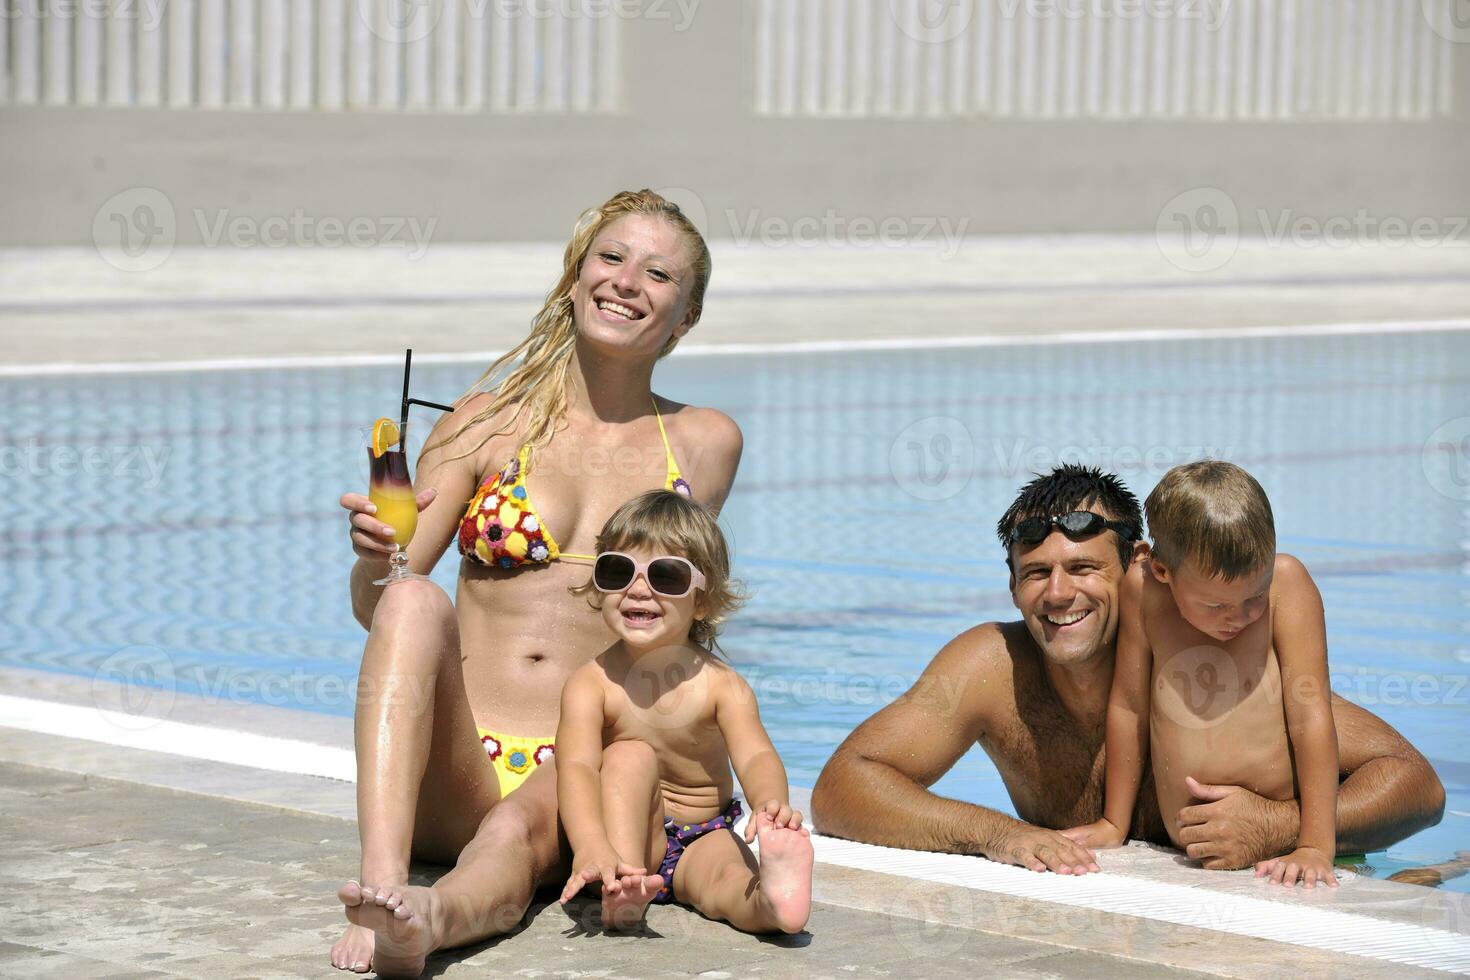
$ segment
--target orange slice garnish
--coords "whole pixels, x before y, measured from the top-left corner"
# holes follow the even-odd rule
[[[384,417],[378,419],[374,424],[372,431],[372,449],[375,458],[380,457],[399,441],[400,433],[398,425],[391,419]]]

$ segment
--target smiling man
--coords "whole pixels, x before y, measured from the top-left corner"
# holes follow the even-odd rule
[[[1105,726],[1119,616],[1119,589],[1126,567],[1142,552],[1142,517],[1137,500],[1116,477],[1092,468],[1064,466],[1027,484],[997,524],[1020,622],[979,624],[942,648],[912,688],[856,729],[829,760],[812,794],[813,818],[820,833],[895,847],[983,855],[993,860],[1069,875],[1099,870],[1093,854],[1056,831],[1096,821],[1102,814]],[[1339,748],[1338,853],[1377,851],[1439,821],[1444,807],[1444,790],[1425,758],[1384,721],[1335,695],[1332,704]],[[1240,868],[1293,850],[1300,829],[1297,802],[1268,800],[1242,787],[1191,784],[1196,798],[1179,811],[1180,841],[1208,868]],[[977,743],[998,768],[1018,817],[936,795],[927,789]],[[1133,822],[1134,835],[1168,844],[1147,774]]]

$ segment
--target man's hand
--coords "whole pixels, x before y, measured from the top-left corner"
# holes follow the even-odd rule
[[[1037,872],[1052,871],[1056,873],[1080,875],[1100,870],[1091,851],[1057,832],[1024,824],[1017,824],[1014,828],[999,835],[992,846],[981,851],[988,859],[1021,866]]]
[[[1188,776],[1186,784],[1192,796],[1203,802],[1184,807],[1179,812],[1179,840],[1190,858],[1200,861],[1209,870],[1231,870],[1245,868],[1281,855],[1294,848],[1299,828],[1299,812],[1294,801],[1271,801],[1240,786],[1203,784]]]

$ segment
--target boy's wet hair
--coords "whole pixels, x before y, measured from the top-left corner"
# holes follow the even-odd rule
[[[1204,460],[1177,466],[1167,472],[1148,497],[1145,504],[1154,558],[1173,571],[1189,560],[1205,576],[1230,581],[1261,570],[1273,562],[1277,548],[1271,505],[1259,482],[1237,465],[1219,460]]]
[[[676,492],[660,489],[643,493],[620,506],[606,522],[597,538],[596,552],[644,550],[685,557],[705,576],[705,586],[700,590],[705,616],[691,623],[689,638],[713,652],[717,649],[716,638],[722,624],[746,599],[737,582],[731,579],[728,545],[714,514],[703,505]],[[602,594],[590,589],[589,599],[596,608],[600,608]]]
[[[1134,543],[1142,538],[1143,519],[1138,500],[1117,477],[1098,468],[1064,463],[1047,474],[1039,475],[1022,487],[1016,498],[997,523],[996,533],[1006,553],[1007,567],[1014,571],[1011,547],[1011,533],[1022,520],[1033,517],[1052,517],[1080,510],[1094,510],[1129,527],[1129,535],[1115,534],[1120,562],[1126,570],[1132,560]]]

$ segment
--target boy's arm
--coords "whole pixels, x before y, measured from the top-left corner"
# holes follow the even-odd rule
[[[786,771],[760,719],[757,700],[749,684],[732,669],[720,677],[715,700],[716,722],[725,741],[731,764],[752,809],[746,832],[747,842],[753,838],[757,828],[756,814],[762,812],[770,816],[777,828],[801,829],[802,815],[789,807],[789,787]]]
[[[1295,881],[1299,873],[1309,888],[1318,880],[1336,884],[1331,868],[1336,849],[1336,808],[1339,772],[1336,733],[1331,710],[1324,609],[1319,591],[1300,561],[1282,554],[1277,559],[1273,589],[1277,594],[1272,626],[1272,639],[1280,668],[1286,721],[1295,761],[1300,810],[1300,830],[1295,852],[1258,865],[1258,874],[1270,871],[1275,881]]]
[[[1106,732],[1104,813],[1102,819],[1091,825],[1064,832],[1070,837],[1090,846],[1113,847],[1121,845],[1127,838],[1149,750],[1149,716],[1151,708],[1152,654],[1145,627],[1142,596],[1147,563],[1142,561],[1131,568],[1120,590],[1120,619],[1113,676],[1108,705]]]
[[[613,889],[619,874],[642,873],[643,869],[634,868],[621,861],[607,837],[601,806],[602,731],[604,720],[605,699],[601,679],[597,676],[595,664],[589,664],[574,672],[563,687],[556,741],[556,770],[559,814],[574,856],[572,875],[560,899],[567,902],[584,884],[601,879],[605,888]]]

